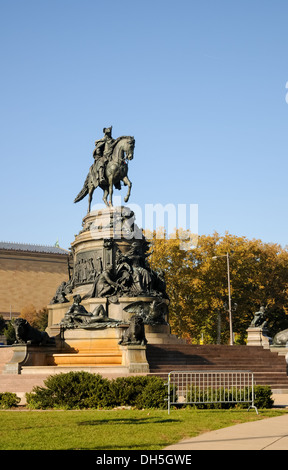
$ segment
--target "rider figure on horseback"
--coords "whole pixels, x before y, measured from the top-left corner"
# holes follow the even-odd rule
[[[94,162],[92,169],[93,175],[100,185],[106,182],[105,178],[105,174],[104,172],[106,163],[108,162],[112,154],[114,147],[115,139],[112,138],[112,125],[111,127],[103,129],[104,137],[101,139],[95,141],[95,148],[93,152]]]
[[[95,141],[95,147],[93,153],[94,161],[90,167],[89,172],[85,180],[83,187],[74,200],[75,203],[79,202],[87,195],[89,195],[88,212],[90,212],[92,199],[94,191],[99,185],[103,191],[103,200],[107,207],[113,206],[112,198],[113,192],[113,186],[117,189],[121,190],[121,182],[129,188],[123,202],[127,202],[130,196],[132,184],[128,177],[128,161],[133,159],[134,153],[135,141],[134,137],[128,136],[121,136],[116,139],[112,138],[112,127],[102,129],[104,133],[104,138]],[[109,203],[107,198],[109,195]]]

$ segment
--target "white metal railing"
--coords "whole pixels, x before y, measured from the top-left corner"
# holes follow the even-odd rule
[[[254,392],[254,374],[250,371],[231,371],[171,371],[168,375],[168,414],[170,414],[171,405],[184,405],[192,404],[199,405],[203,404],[238,403],[246,403],[249,405],[248,410],[253,407],[258,415],[258,411],[254,403],[255,399]]]

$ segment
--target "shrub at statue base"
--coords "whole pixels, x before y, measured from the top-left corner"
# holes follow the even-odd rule
[[[163,409],[167,407],[165,400],[167,397],[167,388],[164,383],[163,380],[157,377],[137,376],[132,376],[130,377],[123,377],[115,379],[110,382],[110,402],[115,406],[131,406],[139,409],[146,408],[158,408]]]
[[[260,409],[263,408],[272,408],[274,404],[274,401],[272,397],[272,391],[270,386],[257,385],[254,387],[255,393],[255,406]]]
[[[0,409],[8,409],[14,407],[18,405],[20,401],[20,399],[15,393],[7,392],[3,392],[5,393],[0,393]]]
[[[196,404],[192,405],[199,409],[228,409],[236,407],[237,408],[243,409],[248,406],[252,399],[252,387],[245,387],[241,390],[234,388],[228,390],[222,387],[216,389],[210,388],[203,390],[192,385],[187,391],[187,395],[186,400],[191,402],[194,400]],[[255,385],[254,388],[254,398],[255,396],[254,405],[259,409],[267,409],[272,407],[274,403],[270,386]]]
[[[55,375],[48,377],[44,382],[45,387],[35,386],[31,392],[26,394],[27,404],[29,408],[39,409],[56,408],[72,409],[95,408],[111,408],[119,406],[131,406],[139,409],[144,408],[166,408],[167,406],[165,399],[167,395],[167,388],[162,379],[156,377],[138,376],[124,377],[111,380],[106,379],[99,375],[86,372],[70,372]]]
[[[30,408],[41,409],[54,408],[75,409],[104,407],[110,404],[107,402],[109,387],[109,381],[97,374],[91,374],[87,372],[75,372],[71,372],[53,375],[47,378],[44,382],[46,388],[38,386],[34,387],[31,393],[26,394],[27,403]]]

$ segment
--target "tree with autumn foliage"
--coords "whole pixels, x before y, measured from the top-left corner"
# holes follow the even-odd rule
[[[22,308],[20,313],[20,317],[26,319],[31,326],[40,330],[41,331],[45,331],[46,328],[48,324],[48,309],[45,307],[37,311],[34,305],[30,304],[31,305],[27,305]]]
[[[288,257],[288,250],[277,244],[264,243],[260,240],[249,240],[245,237],[234,236],[228,233],[221,237],[217,232],[208,236],[204,235],[197,237],[197,242],[189,232],[184,232],[188,241],[194,239],[194,246],[187,242],[183,241],[183,231],[178,231],[168,238],[163,231],[145,234],[151,245],[150,266],[154,269],[159,268],[164,269],[168,295],[170,299],[169,314],[169,322],[173,333],[189,340],[193,343],[199,343],[202,337],[205,343],[227,343],[229,339],[228,294],[227,269],[227,252],[230,260],[230,278],[232,309],[232,323],[236,341],[240,343],[245,343],[247,330],[255,314],[261,306],[265,306],[269,315],[269,326],[271,337],[277,332],[288,327]]]

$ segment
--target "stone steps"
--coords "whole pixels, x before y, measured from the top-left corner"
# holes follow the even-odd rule
[[[47,365],[55,365],[59,366],[72,365],[91,365],[89,366],[106,364],[108,365],[113,364],[118,365],[122,363],[122,352],[118,350],[117,351],[111,350],[103,350],[99,351],[89,352],[71,353],[56,353],[47,355]]]
[[[186,371],[197,370],[201,371],[210,370],[214,371],[219,370],[248,370],[254,373],[255,383],[261,385],[270,385],[272,389],[284,389],[288,391],[288,381],[285,357],[269,350],[257,346],[199,345],[179,345],[147,344],[147,358],[149,365],[151,374],[163,377],[165,379],[171,371]]]

